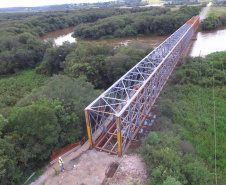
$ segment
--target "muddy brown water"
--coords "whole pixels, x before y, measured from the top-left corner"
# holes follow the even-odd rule
[[[197,34],[197,40],[192,41],[191,47],[189,48],[188,55],[193,57],[198,56],[205,56],[213,52],[226,51],[226,26],[222,27],[215,30],[207,31],[199,31]],[[85,39],[78,39],[71,37],[72,34],[75,27],[70,27],[68,28],[59,30],[52,32],[46,33],[43,37],[42,35],[41,40],[52,39],[54,39],[56,45],[62,45],[63,41],[76,42],[87,41],[91,42],[93,41],[100,42],[104,41],[110,44],[117,45],[122,44],[126,45],[133,40],[136,40],[144,43],[149,44],[154,47],[156,47],[161,44],[164,40],[168,38],[168,36],[153,36],[131,37],[122,38],[110,39],[101,39],[97,40]]]
[[[41,40],[52,39],[55,41],[56,45],[62,45],[64,41],[75,42],[79,42],[84,41],[91,42],[95,41],[96,42],[106,42],[110,44],[117,45],[122,44],[126,45],[130,42],[134,40],[136,40],[144,43],[149,44],[154,47],[156,47],[162,43],[162,42],[168,38],[168,36],[151,36],[133,37],[129,37],[110,39],[101,39],[97,40],[87,39],[77,39],[70,36],[73,34],[74,27],[70,27],[68,28],[59,30],[47,33],[41,37]]]
[[[211,53],[223,51],[226,51],[226,26],[215,30],[207,31],[199,31],[197,34],[197,38],[192,45],[191,49],[190,47],[189,55],[194,57],[197,56],[205,56]]]

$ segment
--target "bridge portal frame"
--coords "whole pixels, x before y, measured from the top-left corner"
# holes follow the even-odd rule
[[[175,32],[160,45],[145,57],[124,75],[88,106],[85,109],[86,122],[89,141],[91,148],[95,148],[101,151],[107,152],[111,154],[123,155],[127,150],[131,142],[135,137],[149,113],[151,109],[169,77],[180,58],[185,48],[199,26],[199,16],[193,17]]]

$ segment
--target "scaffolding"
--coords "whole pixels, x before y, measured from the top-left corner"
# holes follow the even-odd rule
[[[123,76],[88,106],[85,109],[86,122],[89,141],[91,148],[95,148],[98,150],[107,152],[111,154],[115,154],[120,156],[124,154],[128,148],[138,132],[160,93],[173,70],[180,58],[185,48],[199,26],[199,16],[193,17],[175,32],[160,45],[145,57]]]

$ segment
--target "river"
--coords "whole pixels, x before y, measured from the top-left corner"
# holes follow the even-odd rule
[[[144,43],[149,44],[154,47],[156,47],[162,43],[162,42],[168,38],[168,36],[151,36],[133,37],[129,37],[110,39],[101,39],[97,40],[87,39],[78,39],[71,37],[72,34],[75,27],[70,27],[68,28],[59,30],[47,33],[40,38],[43,40],[50,39],[54,39],[56,45],[62,45],[64,41],[75,42],[79,42],[83,41],[92,42],[94,41],[99,42],[106,42],[110,44],[117,45],[122,44],[126,45],[133,40],[136,40]]]
[[[226,26],[224,27],[222,27],[215,30],[207,31],[199,31],[197,34],[197,40],[194,41],[190,49],[189,55],[194,57],[197,56],[205,56],[211,53],[223,51],[226,51]]]
[[[222,27],[215,30],[207,31],[199,31],[197,34],[197,40],[192,41],[191,47],[189,49],[188,55],[193,57],[198,56],[205,56],[213,52],[226,51],[226,27]],[[154,47],[156,47],[162,43],[168,36],[154,36],[132,37],[123,38],[109,39],[101,39],[97,40],[85,39],[76,39],[70,36],[73,34],[74,27],[70,27],[68,28],[48,33],[41,37],[42,40],[50,39],[54,39],[56,45],[61,45],[65,41],[73,42],[90,41],[94,41],[99,42],[104,41],[110,44],[118,45],[120,44],[124,44],[126,45],[133,40],[136,40],[144,43],[149,44]]]

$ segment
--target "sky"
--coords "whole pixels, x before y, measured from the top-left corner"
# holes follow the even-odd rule
[[[102,2],[115,1],[113,0],[0,0],[0,8],[13,7],[33,7],[38,6],[51,5],[62,4],[79,3],[89,3],[98,2]]]

